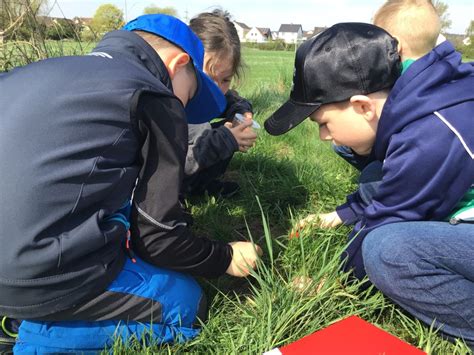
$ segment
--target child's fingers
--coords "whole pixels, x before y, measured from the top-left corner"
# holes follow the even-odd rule
[[[300,234],[301,231],[307,227],[312,225],[316,223],[318,219],[318,216],[314,214],[311,214],[297,222],[296,227],[291,230],[289,238],[298,238]]]
[[[253,113],[249,112],[245,112],[247,113],[244,113],[244,117],[247,119],[248,119],[252,120],[253,118]]]
[[[252,119],[250,119],[246,118],[242,123],[237,126],[236,125],[237,130],[242,131],[242,132],[247,129],[247,128],[252,126]]]

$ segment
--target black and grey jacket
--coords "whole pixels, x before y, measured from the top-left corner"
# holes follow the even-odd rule
[[[104,290],[121,270],[126,256],[122,247],[127,231],[123,223],[108,218],[133,196],[131,230],[133,247],[139,256],[153,264],[207,277],[217,276],[224,273],[231,260],[231,248],[225,243],[195,237],[187,227],[178,199],[187,148],[187,126],[183,105],[172,93],[171,82],[164,64],[151,46],[133,32],[115,31],[106,35],[91,55],[47,59],[0,75],[0,106],[2,110],[0,136],[0,244],[0,314],[21,318],[37,318],[63,310],[85,301]]]
[[[229,129],[221,125],[219,127],[213,128],[210,123],[205,123],[201,124],[189,124],[189,144],[185,167],[185,175],[191,175],[197,173],[201,170],[208,168],[219,162],[230,158],[239,148],[238,144]],[[241,113],[252,112],[252,106],[249,101],[239,96],[237,92],[233,90],[229,90],[226,94],[227,106],[222,115],[225,121],[231,121],[236,113]]]

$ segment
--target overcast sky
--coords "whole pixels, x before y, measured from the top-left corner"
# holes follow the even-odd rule
[[[201,12],[210,10],[218,6],[230,12],[234,20],[245,23],[250,27],[269,27],[273,31],[277,31],[282,23],[302,24],[304,30],[308,30],[316,26],[329,26],[335,23],[351,21],[370,22],[373,15],[377,8],[383,4],[385,0],[267,0],[183,0],[167,1],[133,0],[50,0],[51,9],[50,16],[71,18],[76,16],[83,17],[92,17],[99,5],[106,3],[111,3],[123,10],[126,15],[126,20],[130,20],[142,14],[145,7],[152,4],[161,7],[171,6],[177,9],[179,18],[186,20]],[[470,22],[474,17],[474,0],[444,0],[448,5],[449,17],[452,21],[452,25],[448,32],[464,34]]]

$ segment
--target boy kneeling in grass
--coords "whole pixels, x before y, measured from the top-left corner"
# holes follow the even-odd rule
[[[260,249],[249,242],[228,243],[195,236],[190,229],[178,198],[182,182],[187,145],[187,122],[201,123],[218,115],[225,108],[225,100],[219,88],[203,71],[204,49],[199,39],[182,21],[170,16],[154,14],[142,16],[129,22],[122,30],[107,33],[90,55],[47,59],[0,75],[0,106],[4,109],[0,134],[0,172],[2,204],[0,215],[0,315],[22,319],[14,351],[20,353],[95,353],[112,346],[118,337],[126,344],[134,338],[143,339],[147,345],[194,338],[207,314],[206,297],[193,276],[216,277],[225,273],[240,277],[247,276],[255,265]],[[13,323],[2,317],[0,344],[10,347],[15,343]]]
[[[377,26],[359,23],[344,23],[335,25],[316,37],[305,42],[296,52],[295,73],[290,99],[265,122],[265,128],[270,134],[279,135],[289,131],[308,117],[319,125],[320,139],[347,146],[360,155],[368,155],[383,163],[381,184],[371,200],[364,200],[358,191],[348,196],[346,203],[338,207],[332,216],[346,224],[356,224],[349,237],[350,243],[343,255],[343,267],[360,279],[367,275],[370,281],[382,292],[407,311],[422,321],[440,328],[449,337],[462,337],[470,347],[474,347],[474,251],[472,247],[474,239],[474,225],[463,223],[452,225],[446,221],[469,191],[474,181],[474,136],[473,123],[474,101],[474,69],[472,65],[461,63],[461,57],[449,42],[444,42],[415,62],[402,74],[396,39]]]

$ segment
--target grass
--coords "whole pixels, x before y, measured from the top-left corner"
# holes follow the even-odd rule
[[[339,271],[339,255],[344,248],[349,228],[343,227],[330,231],[317,229],[304,231],[303,238],[289,240],[287,236],[294,220],[312,212],[333,210],[355,187],[356,172],[333,153],[329,145],[318,140],[317,127],[308,121],[281,137],[273,137],[261,130],[256,146],[246,154],[236,153],[226,177],[238,181],[243,188],[242,194],[232,199],[224,200],[208,197],[188,201],[194,216],[196,234],[227,241],[240,240],[253,240],[264,249],[264,255],[257,271],[249,279],[239,279],[225,276],[213,281],[199,280],[210,300],[210,314],[200,336],[188,343],[147,348],[113,349],[118,353],[147,353],[152,352],[171,353],[260,354],[275,347],[287,344],[350,315],[357,315],[381,328],[430,353],[443,354],[466,354],[470,351],[460,340],[454,345],[444,340],[432,329],[406,314],[376,290],[358,291],[358,284],[345,283],[347,276]],[[239,87],[239,93],[253,102],[257,121],[261,123],[287,98],[291,84],[294,56],[293,52],[268,52],[245,48],[244,58],[248,68],[246,77]],[[298,276],[312,277],[313,283],[300,292],[296,291],[291,281]]]
[[[344,227],[333,230],[305,230],[299,239],[288,239],[288,234],[293,222],[309,213],[332,211],[355,188],[356,172],[333,153],[329,145],[319,141],[317,127],[307,121],[285,135],[275,138],[261,130],[256,146],[246,154],[236,154],[226,175],[228,179],[237,180],[243,188],[242,194],[227,200],[206,197],[187,201],[195,218],[194,229],[197,235],[228,241],[253,240],[263,248],[264,256],[252,277],[242,279],[225,276],[213,281],[199,280],[210,301],[209,321],[203,326],[201,335],[189,343],[146,347],[140,341],[127,345],[116,342],[113,349],[115,354],[187,353],[210,354],[260,354],[275,347],[287,344],[350,315],[357,315],[396,336],[430,353],[437,354],[467,354],[470,350],[460,341],[452,344],[442,339],[435,330],[410,317],[376,290],[359,291],[358,284],[346,282],[347,276],[339,271],[339,255],[344,248],[350,228]],[[244,58],[248,68],[246,76],[238,89],[240,94],[253,102],[256,120],[261,123],[288,97],[292,77],[294,53],[245,49]],[[314,282],[298,292],[291,282],[296,277],[310,277]]]

